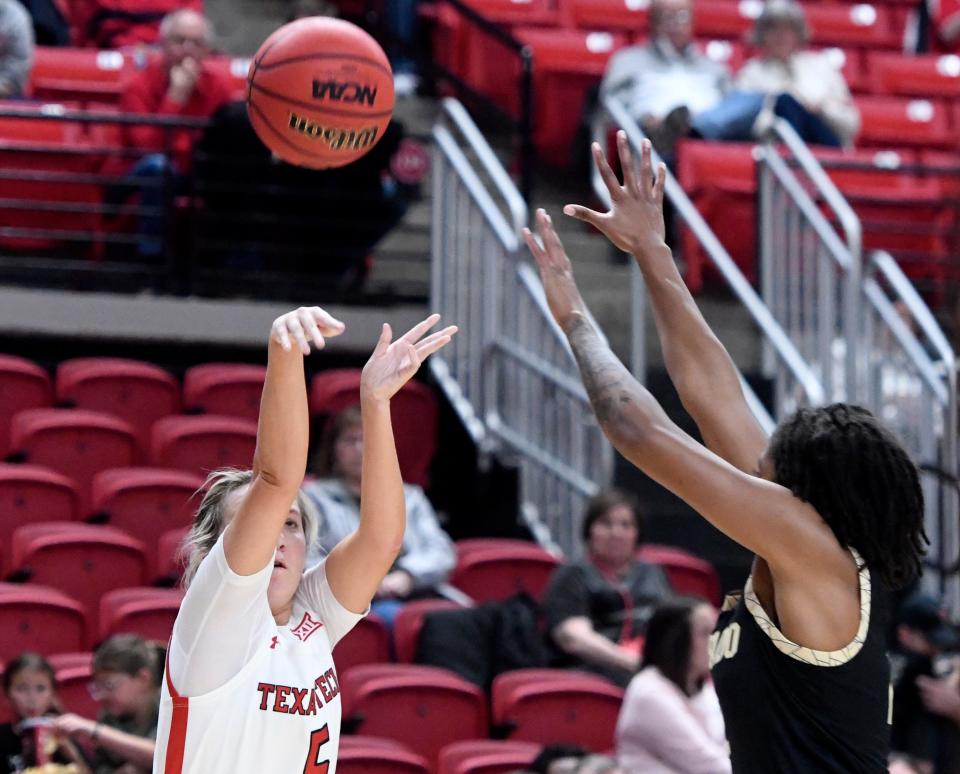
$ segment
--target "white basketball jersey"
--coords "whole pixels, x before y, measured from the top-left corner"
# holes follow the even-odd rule
[[[230,680],[208,692],[183,698],[171,680],[169,657],[162,691],[153,774],[288,774],[335,774],[341,719],[341,703],[339,685],[331,653],[333,644],[361,617],[342,608],[333,597],[321,568],[320,583],[313,583],[311,595],[298,592],[289,625],[277,626],[273,621],[252,630],[251,657]],[[317,605],[307,605],[304,598],[315,597]],[[178,631],[175,627],[171,648],[175,645]],[[260,592],[266,605],[266,588]]]

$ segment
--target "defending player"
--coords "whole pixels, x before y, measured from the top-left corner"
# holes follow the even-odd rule
[[[345,327],[320,308],[301,308],[277,318],[271,330],[253,471],[222,470],[212,473],[188,540],[193,551],[185,578],[189,585],[173,630],[163,687],[154,774],[262,774],[268,772],[335,774],[342,706],[331,649],[360,620],[401,547],[405,521],[403,492],[390,418],[390,398],[415,374],[423,359],[449,342],[456,327],[423,336],[440,318],[434,314],[394,342],[387,324],[362,374],[363,471],[360,526],[312,570],[303,573],[305,550],[317,527],[297,501],[307,459],[309,421],[303,361],[310,350],[324,347],[324,337],[339,335]]]
[[[634,255],[646,280],[668,369],[686,408],[700,428],[709,450],[681,431],[615,357],[590,323],[563,247],[545,211],[536,215],[543,246],[526,230],[525,238],[538,264],[551,311],[568,338],[599,421],[616,448],[637,467],[683,499],[724,533],[757,555],[741,599],[723,614],[712,642],[713,673],[724,713],[734,772],[752,774],[885,772],[887,768],[889,672],[879,600],[872,587],[899,588],[917,577],[924,548],[923,501],[916,468],[893,436],[866,409],[844,404],[801,410],[781,423],[769,443],[747,406],[730,356],[709,329],[683,283],[665,241],[662,208],[665,171],[661,164],[654,183],[649,142],[644,145],[639,178],[635,173],[624,133],[617,142],[625,178],[621,186],[596,144],[593,155],[611,195],[612,209],[606,214],[568,205],[564,212],[596,226],[619,248]]]

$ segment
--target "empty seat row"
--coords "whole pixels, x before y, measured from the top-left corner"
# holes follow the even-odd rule
[[[127,466],[149,459],[153,464],[198,472],[226,465],[248,467],[251,462],[265,367],[245,364],[205,364],[186,369],[182,394],[177,379],[167,371],[147,362],[113,358],[80,358],[59,364],[54,387],[45,371],[36,364],[19,357],[0,354],[0,458],[14,451],[24,460],[72,473],[82,486],[98,469]],[[438,411],[434,392],[421,382],[409,382],[393,400],[392,413],[401,468],[405,481],[424,486],[429,484],[429,469],[436,447]],[[314,416],[329,416],[359,402],[360,369],[332,369],[313,376],[310,389],[310,410]],[[89,456],[94,434],[110,451],[111,464],[104,458],[86,469],[76,455]],[[102,414],[45,409],[55,402]],[[182,410],[208,413],[206,419],[173,416]],[[56,443],[44,443],[41,437],[57,435]]]

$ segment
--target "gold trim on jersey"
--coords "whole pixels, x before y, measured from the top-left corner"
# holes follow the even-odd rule
[[[782,653],[801,662],[817,666],[830,667],[844,665],[858,654],[866,639],[870,620],[872,589],[870,575],[857,550],[850,548],[859,569],[860,605],[860,621],[858,630],[852,641],[842,649],[831,651],[821,651],[799,645],[793,642],[780,631],[767,614],[754,591],[752,574],[748,579],[744,588],[743,597],[747,608],[759,626]]]

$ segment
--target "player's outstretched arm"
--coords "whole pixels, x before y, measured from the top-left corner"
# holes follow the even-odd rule
[[[566,205],[565,213],[593,225],[620,249],[634,255],[643,274],[652,303],[655,321],[668,372],[686,409],[696,422],[708,447],[742,470],[753,473],[766,446],[766,437],[746,403],[735,367],[727,351],[710,329],[680,276],[665,238],[663,211],[665,168],[661,163],[655,174],[652,167],[650,142],[644,139],[639,176],[635,172],[632,156],[625,133],[618,131],[617,143],[624,179],[621,186],[598,144],[591,146],[594,160],[609,192],[612,204],[609,212],[600,213],[578,205]]]
[[[302,307],[275,319],[271,329],[268,347],[268,365],[261,403],[252,481],[236,514],[224,531],[224,551],[230,568],[239,575],[251,575],[264,568],[272,558],[280,532],[301,485],[306,469],[309,434],[309,419],[303,361],[312,349],[322,349],[326,338],[343,333],[344,325],[319,307]]]
[[[359,613],[366,609],[401,549],[405,527],[405,500],[390,416],[390,399],[416,373],[424,359],[447,344],[458,329],[454,325],[424,336],[441,318],[435,313],[393,342],[390,326],[385,323],[375,349],[363,370],[361,381],[361,404],[363,439],[360,514],[359,526],[330,552],[325,564],[327,579],[336,599],[349,610]]]
[[[671,421],[651,394],[632,377],[591,324],[585,304],[574,281],[571,264],[549,216],[541,209],[537,211],[537,224],[542,240],[542,246],[527,228],[523,234],[538,265],[550,311],[566,335],[575,356],[588,395],[602,429],[620,453],[654,480],[676,494],[731,538],[767,560],[773,568],[798,577],[821,562],[824,555],[838,553],[836,539],[814,510],[780,486],[744,472],[702,446]]]

